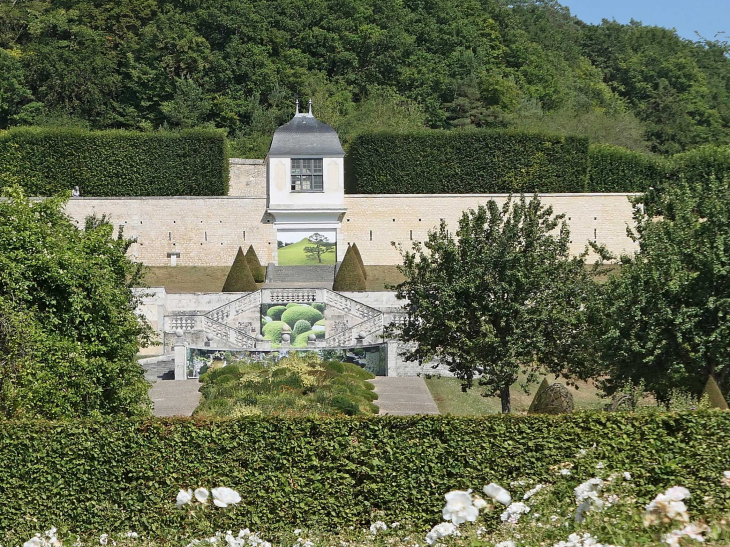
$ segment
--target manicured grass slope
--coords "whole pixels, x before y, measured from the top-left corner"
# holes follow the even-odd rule
[[[278,265],[283,266],[306,265],[334,265],[336,261],[336,251],[331,251],[322,255],[322,263],[318,262],[316,257],[310,257],[304,252],[305,247],[309,247],[315,245],[305,238],[298,242],[279,249],[278,250]]]

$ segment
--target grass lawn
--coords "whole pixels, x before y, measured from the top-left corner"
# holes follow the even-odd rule
[[[366,288],[369,291],[384,291],[388,285],[394,285],[402,282],[404,278],[395,265],[366,265],[365,268],[367,273]]]
[[[305,238],[297,242],[278,249],[278,265],[283,266],[308,265],[334,265],[336,261],[336,253],[333,246],[331,251],[321,255],[321,262],[318,262],[316,256],[307,255],[304,251],[305,247],[311,247],[316,245]]]
[[[169,293],[220,292],[230,269],[230,266],[163,266],[161,267],[149,267],[144,280],[145,285],[151,287],[164,287]],[[264,285],[259,283],[259,287]]]
[[[461,381],[454,378],[437,378],[433,377],[425,381],[436,403],[441,414],[466,415],[479,415],[501,413],[501,404],[498,397],[482,397],[483,388],[476,385],[464,394],[461,389]],[[601,408],[608,403],[608,399],[601,399],[599,392],[594,386],[583,382],[579,382],[579,389],[567,386],[573,396],[576,410],[587,410]],[[526,412],[538,387],[539,381],[530,386],[530,395],[524,394],[516,383],[512,388],[511,395],[513,413]],[[548,376],[548,383],[559,382],[565,384],[564,380],[554,380],[552,376]]]

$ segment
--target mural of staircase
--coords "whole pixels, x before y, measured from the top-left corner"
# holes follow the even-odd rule
[[[271,288],[324,288],[331,289],[334,281],[335,269],[335,265],[312,265],[290,266],[279,266],[271,264],[267,269],[266,287]]]

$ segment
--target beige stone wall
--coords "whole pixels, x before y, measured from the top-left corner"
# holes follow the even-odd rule
[[[263,160],[259,159],[249,159],[231,158],[229,161],[230,169],[229,196],[240,196],[259,197],[266,196],[266,167]]]
[[[240,245],[245,251],[252,243],[263,265],[273,260],[273,252],[276,248],[275,229],[265,220],[266,197],[158,197],[152,198],[72,198],[67,206],[67,213],[82,225],[86,216],[106,214],[117,228],[122,226],[126,237],[136,238],[138,242],[131,246],[129,253],[147,265],[156,266],[171,265],[168,253],[175,252],[180,254],[177,265],[222,266],[231,265]]]
[[[356,243],[366,264],[375,265],[396,264],[401,263],[400,255],[389,242],[394,241],[410,250],[412,241],[422,241],[426,239],[428,231],[438,225],[442,217],[454,230],[458,225],[458,220],[464,210],[482,205],[493,198],[501,205],[508,199],[506,195],[476,195],[345,195],[347,212],[342,222],[342,238],[345,244]],[[571,253],[580,254],[589,240],[605,243],[612,252],[633,251],[636,245],[626,236],[626,225],[632,224],[632,210],[628,198],[629,194],[545,194],[540,196],[544,204],[551,205],[556,213],[565,213],[571,230]]]

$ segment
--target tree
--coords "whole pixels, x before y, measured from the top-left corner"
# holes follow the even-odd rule
[[[322,259],[323,255],[334,252],[336,247],[336,243],[330,242],[327,236],[318,233],[314,233],[307,239],[312,245],[304,247],[304,251],[308,259],[315,260],[320,264],[323,262]]]
[[[334,280],[333,289],[336,291],[362,291],[366,290],[366,285],[365,280],[356,257],[349,245],[347,250]]]
[[[404,260],[399,269],[406,279],[395,288],[398,298],[405,299],[406,324],[394,333],[404,342],[416,342],[417,346],[406,355],[406,360],[424,363],[436,357],[469,387],[476,376],[488,395],[499,395],[504,413],[511,412],[510,388],[522,373],[527,375],[525,384],[533,382],[542,369],[558,374],[568,374],[584,354],[582,335],[585,331],[585,314],[580,310],[591,295],[593,283],[584,266],[583,257],[569,258],[569,230],[563,215],[554,215],[551,207],[544,207],[536,195],[529,201],[522,195],[518,200],[508,199],[501,209],[494,200],[462,215],[455,235],[447,229],[445,222],[429,234],[425,243],[414,243],[413,252],[400,250]]]
[[[222,292],[252,292],[257,290],[256,283],[249,267],[248,262],[240,246],[239,249],[223,286]]]
[[[143,268],[125,256],[132,240],[113,236],[114,228],[105,218],[90,218],[81,231],[64,213],[66,198],[58,197],[32,203],[18,187],[5,189],[0,208],[0,414],[9,417],[37,416],[51,418],[113,414],[133,415],[146,413],[149,405],[148,388],[142,369],[135,359],[141,345],[149,343],[152,332],[145,320],[135,313],[140,298],[130,289],[141,282]]]
[[[608,279],[594,312],[600,319],[600,349],[603,368],[596,373],[609,375],[603,386],[610,394],[629,381],[644,381],[647,390],[666,403],[673,388],[688,389],[698,395],[711,375],[723,391],[727,391],[730,379],[730,288],[730,179],[719,181],[713,177],[704,184],[682,182],[653,197],[658,201],[649,208],[638,199],[634,205],[635,230],[632,235],[639,247],[634,254],[621,257],[621,274]],[[652,216],[647,209],[662,211],[662,216]]]
[[[264,282],[266,277],[266,268],[262,266],[254,249],[253,245],[250,245],[246,253],[246,260],[248,264],[250,270],[253,276],[255,281],[258,283]]]
[[[356,243],[352,243],[352,250],[356,257],[360,266],[364,278],[367,279],[367,272],[361,255]]]

